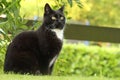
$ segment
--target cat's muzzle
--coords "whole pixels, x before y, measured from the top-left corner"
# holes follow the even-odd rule
[[[57,29],[63,29],[64,28],[64,24],[60,23],[58,23],[54,25],[54,28]]]

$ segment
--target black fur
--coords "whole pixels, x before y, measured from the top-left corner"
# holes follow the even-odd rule
[[[48,5],[50,4],[46,4],[44,10],[44,18],[43,23],[39,29],[35,31],[33,31],[23,32],[16,36],[13,40],[9,45],[6,53],[4,67],[4,72],[6,73],[11,72],[25,74],[27,73],[32,74],[38,74],[47,75],[52,73],[52,68],[53,70],[54,63],[49,67],[50,62],[56,55],[58,56],[60,51],[62,47],[63,42],[56,36],[55,32],[51,31],[51,29],[58,29],[62,30],[64,28],[65,22],[65,18],[63,13],[64,6],[57,10],[56,11],[51,9],[52,8]],[[51,17],[54,16],[56,17],[56,20],[52,20]],[[60,20],[61,15],[64,19],[62,20]]]

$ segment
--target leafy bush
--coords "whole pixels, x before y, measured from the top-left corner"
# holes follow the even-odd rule
[[[120,77],[120,49],[118,48],[109,48],[94,46],[87,46],[79,44],[80,45],[72,44],[65,44],[62,51],[61,52],[61,53],[58,60],[57,61],[55,66],[54,73],[52,74],[57,75],[76,75],[93,76],[98,76],[115,77]]]
[[[8,42],[3,40],[1,40],[0,43],[0,69],[2,69],[3,69],[4,59],[6,51],[6,46]],[[1,71],[2,70],[0,70],[0,71]]]
[[[1,0],[0,7],[1,10],[0,15],[3,14],[5,14],[7,16],[6,20],[5,20],[2,22],[0,22],[0,29],[5,33],[0,33],[0,34],[4,35],[4,38],[10,41],[11,41],[11,37],[12,38],[21,31],[28,29],[26,25],[24,24],[28,21],[26,21],[21,17],[19,13],[20,13],[20,1],[22,0],[15,0],[17,1],[12,0],[8,1],[9,0]]]

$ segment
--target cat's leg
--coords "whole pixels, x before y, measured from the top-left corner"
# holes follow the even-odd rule
[[[55,55],[49,63],[49,70],[48,68],[49,71],[50,76],[52,73],[55,62],[58,56],[57,54],[56,57]]]
[[[54,62],[49,69],[49,75],[51,75],[53,70],[54,64]]]

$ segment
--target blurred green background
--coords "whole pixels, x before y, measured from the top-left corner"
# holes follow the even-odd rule
[[[40,25],[42,21],[44,8],[45,3],[49,3],[53,9],[58,9],[60,6],[65,5],[65,14],[67,18],[67,21],[76,22],[87,25],[103,26],[108,27],[120,28],[120,0],[0,0],[0,74],[3,74],[3,70],[4,58],[6,52],[6,48],[8,45],[17,34],[24,31],[29,30],[36,30]],[[55,66],[54,70],[53,75],[74,75],[91,76],[95,76],[116,77],[120,77],[120,45],[118,44],[99,42],[101,46],[93,44],[95,43],[91,41],[89,46],[84,44],[84,41],[75,43],[74,44],[66,40],[65,41],[63,48]],[[33,22],[33,25],[29,26],[25,25],[28,21],[27,19],[39,20],[39,22]],[[6,18],[4,18],[5,16],[6,14]]]
[[[120,0],[80,0],[80,1],[80,3],[83,4],[78,6],[78,5],[79,4],[74,1],[79,1],[79,0],[73,0],[73,2],[72,5],[68,4],[68,2],[66,2],[70,0],[22,0],[21,1],[21,5],[20,14],[21,16],[25,16],[27,18],[31,18],[31,19],[35,16],[42,17],[43,13],[43,8],[46,2],[47,3],[48,3],[54,8],[58,7],[57,8],[61,5],[65,4],[66,6],[65,10],[67,18],[75,21],[79,21],[84,24],[89,21],[90,24],[93,25],[105,26],[112,27],[118,27],[119,29],[120,25]]]

